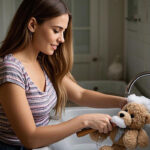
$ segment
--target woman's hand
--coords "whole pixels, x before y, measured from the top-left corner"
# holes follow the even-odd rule
[[[85,127],[87,127],[98,130],[100,133],[109,133],[107,132],[112,131],[112,125],[110,121],[111,120],[111,116],[110,116],[106,114],[86,114],[84,115],[83,116],[83,121],[85,125]]]

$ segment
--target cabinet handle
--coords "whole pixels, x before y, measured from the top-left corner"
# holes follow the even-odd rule
[[[136,18],[130,17],[126,17],[126,20],[129,21],[137,22],[141,22],[141,18]]]
[[[98,60],[97,56],[96,58],[95,56],[92,60],[93,62],[97,62]]]

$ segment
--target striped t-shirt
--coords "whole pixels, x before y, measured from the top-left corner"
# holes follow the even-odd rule
[[[45,77],[46,84],[44,93],[43,91],[42,93],[38,88],[32,81],[25,70],[25,69],[21,62],[17,59],[11,54],[9,54],[2,58],[0,60],[0,86],[4,83],[9,82],[16,84],[22,87],[25,91],[26,95],[34,120],[37,127],[42,126],[44,126],[48,124],[50,117],[50,112],[54,107],[56,105],[57,97],[56,92],[44,69],[43,70]],[[15,145],[21,145],[20,141],[15,134],[9,122],[1,105],[0,103],[0,141],[1,141],[8,144]]]

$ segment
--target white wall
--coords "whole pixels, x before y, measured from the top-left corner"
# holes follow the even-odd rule
[[[0,37],[0,42],[4,40],[6,34],[10,23],[18,6],[21,1],[22,0],[0,0],[0,34],[1,32]]]

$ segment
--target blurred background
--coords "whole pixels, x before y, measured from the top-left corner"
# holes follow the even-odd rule
[[[74,51],[74,63],[72,73],[77,81],[121,81],[128,83],[132,79],[139,73],[145,71],[150,71],[150,0],[64,0],[67,4],[72,14],[73,18],[73,29]],[[0,41],[4,41],[3,40],[7,32],[8,27],[15,12],[22,0],[0,0]],[[146,96],[150,97],[150,76],[140,79],[136,84],[137,88]]]

